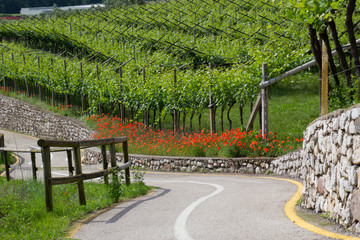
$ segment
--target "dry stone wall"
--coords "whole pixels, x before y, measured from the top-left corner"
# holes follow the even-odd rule
[[[329,216],[346,227],[349,227],[360,233],[360,179],[360,105],[357,105],[352,108],[347,110],[339,110],[325,116],[316,120],[308,126],[304,134],[303,150],[301,155],[302,159],[302,166],[300,172],[303,171],[304,180],[303,199],[302,205],[307,208],[314,209],[318,212],[324,212],[329,213]]]
[[[0,129],[8,129],[32,135],[37,137],[50,139],[73,140],[80,140],[91,139],[92,135],[91,131],[86,128],[82,123],[73,118],[57,115],[53,113],[40,110],[29,104],[0,94]]]
[[[136,155],[132,154],[128,157],[133,163],[132,167],[139,167],[148,170],[182,172],[207,172],[230,173],[242,173],[261,174],[270,173],[268,170],[275,167],[271,165],[271,161],[275,158],[235,158],[231,159],[227,158],[181,157],[163,156],[158,156]],[[91,164],[102,163],[102,158],[101,153],[93,151],[87,150],[84,158],[86,164]],[[121,153],[116,155],[117,161],[121,162],[123,158]]]

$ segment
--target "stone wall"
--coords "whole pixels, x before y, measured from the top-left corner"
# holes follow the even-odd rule
[[[182,172],[206,172],[229,173],[254,173],[259,174],[270,173],[269,169],[274,169],[274,166],[271,165],[271,161],[275,158],[216,158],[194,157],[182,157],[162,156],[158,156],[136,155],[132,154],[128,157],[133,163],[133,167],[139,167],[148,170]],[[101,153],[89,150],[85,152],[84,158],[85,164],[94,164],[102,162],[102,158]],[[118,162],[122,162],[122,154],[117,154],[116,157]],[[110,157],[108,154],[108,160]]]
[[[0,94],[0,129],[8,129],[28,134],[42,138],[64,140],[78,140],[91,139],[92,133],[80,122],[73,118],[57,115],[53,113],[41,110],[29,104]]]
[[[339,110],[320,118],[316,120],[308,126],[304,134],[303,150],[301,155],[303,164],[301,168],[304,173],[303,206],[307,208],[314,209],[318,212],[324,212],[329,213],[329,216],[346,227],[350,227],[360,233],[360,179],[360,105],[357,105],[352,108],[345,110]]]
[[[281,156],[273,160],[270,165],[272,168],[268,169],[276,175],[283,175],[288,176],[294,178],[299,178],[304,179],[305,177],[305,168],[303,167],[302,160],[302,149],[299,149],[295,151],[286,155]]]

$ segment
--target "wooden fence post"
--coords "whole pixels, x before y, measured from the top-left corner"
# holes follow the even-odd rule
[[[269,129],[268,128],[268,87],[264,88],[261,88],[261,97],[262,101],[261,106],[262,122],[261,126],[262,132],[262,136],[268,136]],[[267,63],[263,63],[262,66],[262,82],[264,82],[268,81],[268,77],[267,68],[268,64]]]
[[[36,180],[37,180],[37,172],[38,168],[36,166],[36,157],[35,152],[32,151],[30,152],[31,156],[32,167],[33,179]]]
[[[116,159],[115,144],[113,143],[112,142],[109,146],[110,156],[111,165],[112,169],[114,167],[116,167]]]
[[[7,151],[1,151],[2,157],[4,161],[5,166],[6,176],[7,181],[10,181],[10,167],[8,163],[8,155]],[[5,143],[4,136],[3,134],[0,134],[0,147],[5,147]]]
[[[82,173],[81,164],[81,160],[80,147],[74,147],[73,149],[74,153],[75,167],[75,171],[76,175],[81,175]],[[86,201],[84,189],[84,185],[83,180],[81,180],[77,182],[78,188],[79,199],[80,205],[86,205]]]
[[[46,147],[42,147],[42,155],[44,171],[44,179],[46,207],[47,211],[53,211],[53,207],[52,190],[51,178],[51,174],[50,147],[48,146],[44,146]]]
[[[73,176],[71,175],[73,175],[74,168],[72,164],[72,151],[70,150],[65,151],[67,152],[68,167],[69,175]]]
[[[128,151],[128,142],[126,141],[122,143],[123,147],[123,155],[125,165],[129,160]],[[129,168],[126,168],[125,171],[125,182],[128,187],[130,184],[130,172]]]
[[[116,158],[115,145],[116,144],[112,143],[110,144],[109,144],[110,160],[111,166],[112,168],[116,167]],[[117,179],[118,177],[117,173],[115,171],[112,176],[113,180],[113,181]]]
[[[106,151],[106,145],[102,145],[101,148],[101,153],[103,161],[103,170],[109,169],[108,168],[107,156]],[[108,179],[107,175],[104,175],[104,183],[107,184],[108,184]]]
[[[324,115],[328,113],[328,56],[326,46],[323,40],[322,47],[322,70],[321,89],[320,101],[321,103],[320,109],[321,111],[321,115]]]

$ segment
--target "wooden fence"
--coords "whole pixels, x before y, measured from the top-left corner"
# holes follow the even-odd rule
[[[8,152],[19,153],[30,153],[31,156],[33,180],[37,180],[37,173],[38,169],[36,165],[36,159],[35,154],[41,152],[43,165],[45,191],[46,207],[47,211],[52,211],[53,207],[52,186],[55,185],[72,183],[76,182],[78,186],[79,201],[81,205],[86,205],[86,200],[83,181],[100,177],[104,177],[105,184],[108,184],[108,174],[117,170],[125,170],[125,181],[126,185],[130,185],[130,171],[131,161],[129,161],[128,152],[128,146],[127,137],[121,137],[95,140],[73,141],[68,141],[48,140],[40,139],[37,144],[41,147],[41,151],[33,149],[12,149],[4,147],[4,138],[3,134],[0,134],[0,152],[4,159],[5,165],[6,177],[9,182],[10,178],[10,165],[8,162],[7,156]],[[95,147],[100,145],[103,159],[103,169],[104,170],[90,173],[82,173],[80,148],[84,148]],[[50,155],[51,152],[59,152],[62,151],[67,151],[68,168],[69,176],[67,177],[52,177]],[[115,144],[122,143],[123,150],[124,164],[125,165],[117,166],[116,161]],[[108,169],[107,152],[107,144],[109,149],[111,167]],[[72,151],[74,156],[74,163],[75,167],[73,166]],[[113,177],[117,177],[115,173]]]

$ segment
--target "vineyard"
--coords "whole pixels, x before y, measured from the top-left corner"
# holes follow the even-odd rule
[[[288,18],[286,9],[275,2],[246,0],[219,1],[201,0],[181,0],[106,9],[93,9],[89,11],[75,12],[62,16],[40,16],[0,25],[1,55],[0,76],[4,89],[10,88],[16,91],[23,91],[30,96],[34,94],[54,105],[60,104],[81,106],[82,111],[89,114],[100,113],[109,113],[125,118],[141,118],[144,123],[162,129],[162,121],[167,114],[172,115],[175,131],[180,130],[180,116],[183,115],[183,128],[193,129],[192,119],[197,115],[201,127],[201,113],[210,108],[214,112],[221,108],[221,126],[223,130],[223,114],[226,112],[229,129],[233,127],[230,112],[235,105],[239,107],[241,120],[244,106],[252,104],[260,90],[259,85],[261,78],[261,63],[268,62],[269,77],[274,77],[312,59],[308,36],[303,24]],[[189,120],[188,126],[184,125],[187,115]]]

